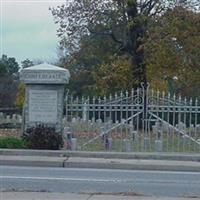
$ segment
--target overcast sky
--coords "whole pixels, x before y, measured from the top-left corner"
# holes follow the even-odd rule
[[[31,59],[31,60],[35,59],[52,60],[57,58],[56,51],[56,47],[58,43],[58,39],[56,35],[56,31],[57,27],[54,23],[53,18],[50,11],[48,10],[49,6],[54,6],[60,5],[66,1],[64,0],[14,0],[1,0],[1,46],[0,53],[8,55],[10,57],[15,57],[19,63],[27,58]]]

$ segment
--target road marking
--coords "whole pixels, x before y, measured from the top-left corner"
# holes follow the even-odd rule
[[[125,172],[134,173],[132,174],[137,173],[145,174],[143,173],[152,174],[150,173],[155,174],[175,174],[192,175],[200,175],[200,172],[184,171],[167,171],[151,170],[131,170],[115,169],[100,169],[84,168],[66,168],[62,169],[62,170],[66,171],[64,170],[71,171],[89,171],[87,172],[93,171],[98,172],[96,171],[101,172],[110,172],[115,173],[122,172],[127,173]],[[60,169],[61,168],[57,169],[60,170]]]
[[[86,178],[75,178],[65,177],[67,178],[59,177],[41,177],[23,176],[0,176],[0,179],[18,179],[37,180],[50,180],[56,181],[54,180],[67,181],[81,181],[86,182],[84,181],[91,182],[104,182],[121,183],[126,183],[128,182],[134,184],[142,183],[155,184],[181,184],[186,185],[190,184],[191,185],[195,185],[200,184],[200,181],[194,181],[190,182],[186,180],[165,180],[159,179],[155,180],[141,179],[122,179],[104,179]]]
[[[89,178],[91,179],[83,178],[70,178],[54,177],[39,177],[23,176],[0,176],[0,180],[1,178],[4,179],[27,179],[31,180],[29,179],[34,180],[57,180],[72,181],[85,181],[100,182],[125,182],[122,180],[113,180],[109,179],[111,180],[107,179],[93,179]]]
[[[116,173],[120,172],[125,173],[127,172],[132,173],[140,173],[145,174],[143,173],[152,174],[175,174],[192,175],[200,175],[200,172],[181,171],[166,171],[148,170],[132,170],[114,169],[101,169],[83,168],[55,168],[48,167],[48,170],[51,171],[51,170],[56,171],[80,171],[97,172],[109,172]],[[14,169],[21,170],[23,169],[28,171],[31,170],[35,170],[33,171],[40,170],[46,170],[46,168],[42,167],[27,167],[21,166],[23,167],[15,166],[0,166],[0,169]]]

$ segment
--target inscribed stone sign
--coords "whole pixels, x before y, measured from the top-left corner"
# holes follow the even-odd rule
[[[57,91],[53,90],[30,90],[29,93],[29,121],[32,122],[38,122],[51,123],[55,123],[57,120]]]

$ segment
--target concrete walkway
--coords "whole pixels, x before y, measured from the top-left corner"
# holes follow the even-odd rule
[[[3,200],[191,200],[200,199],[200,198],[184,197],[186,198],[177,198],[159,197],[155,197],[135,196],[125,196],[121,194],[116,195],[92,194],[81,194],[61,193],[55,193],[37,192],[1,192],[0,195],[0,199]]]

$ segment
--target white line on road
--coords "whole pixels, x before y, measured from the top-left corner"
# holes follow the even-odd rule
[[[200,181],[194,181],[190,182],[183,180],[165,180],[159,179],[155,180],[141,179],[142,178],[136,179],[104,179],[86,178],[74,178],[66,177],[68,178],[58,177],[49,177],[25,176],[0,176],[0,179],[16,179],[37,180],[46,180],[53,181],[57,180],[64,181],[71,181],[96,182],[105,182],[122,183],[130,182],[133,183],[140,183],[157,184],[184,184],[182,185],[187,184],[194,185],[192,184],[199,185],[200,183]]]
[[[156,174],[175,174],[192,175],[200,175],[200,172],[182,171],[168,171],[150,170],[131,170],[111,169],[101,169],[83,168],[59,168],[53,167],[55,168],[48,167],[48,170],[61,171],[85,171],[92,172],[90,171],[101,172],[108,172],[112,171],[112,173],[124,172],[135,173],[140,173],[145,174],[143,173],[151,174],[149,173]],[[29,167],[19,166],[0,166],[0,169],[17,169],[22,170],[20,169],[29,170],[33,169],[36,170],[46,170],[46,168],[42,167],[33,167],[27,166]]]
[[[91,179],[83,178],[70,178],[54,177],[39,177],[23,176],[24,177],[20,176],[0,176],[0,179],[27,179],[31,180],[29,179],[34,180],[57,180],[72,181],[85,181],[100,182],[126,182],[122,180],[104,179],[95,179],[89,178]]]

